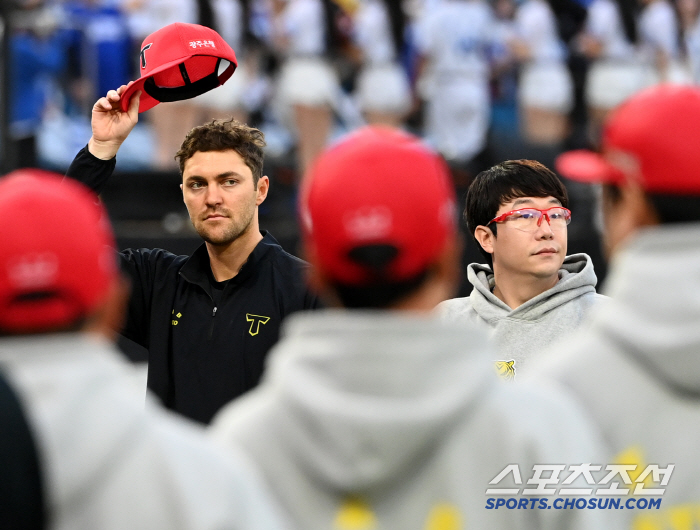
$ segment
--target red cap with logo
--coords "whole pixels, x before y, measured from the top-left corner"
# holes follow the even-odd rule
[[[691,86],[659,85],[640,92],[629,99],[612,112],[605,125],[602,137],[602,154],[581,150],[568,152],[559,156],[556,162],[556,169],[564,176],[576,181],[620,184],[631,178],[638,180],[643,189],[651,193],[700,196],[700,89]]]
[[[0,330],[11,333],[27,333],[50,330],[73,324],[96,308],[104,299],[118,272],[114,241],[105,210],[97,203],[97,197],[79,183],[42,170],[17,170],[0,179],[0,290]]]
[[[422,144],[417,138],[397,130],[383,127],[366,127],[354,133],[322,154],[313,165],[306,179],[300,202],[301,222],[306,243],[317,260],[316,266],[332,279],[350,285],[366,285],[377,282],[375,270],[364,265],[355,252],[363,247],[376,246],[391,249],[381,280],[396,281],[408,280],[420,274],[435,262],[456,230],[455,198],[448,169],[441,158]]]
[[[177,22],[164,27],[144,39],[139,58],[141,77],[127,88],[121,98],[121,107],[124,112],[128,109],[130,99],[135,92],[141,90],[139,113],[143,112],[162,102],[178,101],[195,97],[221,85],[230,78],[237,66],[236,56],[232,49],[216,31],[205,26]]]

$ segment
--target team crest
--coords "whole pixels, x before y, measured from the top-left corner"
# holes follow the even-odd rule
[[[270,317],[251,314],[246,314],[246,320],[251,323],[250,330],[249,328],[249,333],[251,336],[255,336],[259,333],[260,325],[265,325],[270,319]]]
[[[509,361],[496,361],[495,364],[496,371],[499,376],[500,377],[505,380],[510,381],[514,380],[516,374],[515,363],[514,359]]]

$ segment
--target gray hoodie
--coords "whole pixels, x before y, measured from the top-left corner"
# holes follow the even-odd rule
[[[220,412],[212,426],[212,434],[227,446],[242,447],[263,469],[263,473],[297,528],[306,530],[339,528],[410,529],[437,528],[509,529],[544,528],[606,528],[608,514],[595,510],[488,510],[485,490],[492,479],[510,463],[519,462],[526,473],[534,463],[595,461],[599,455],[589,427],[569,401],[544,389],[528,390],[501,383],[492,371],[488,342],[482,330],[446,325],[433,318],[394,313],[328,310],[292,316],[286,322],[283,339],[273,350],[261,385]]]
[[[612,300],[595,315],[587,332],[574,335],[565,347],[553,348],[529,367],[538,381],[553,378],[561,382],[579,398],[599,426],[609,449],[609,458],[640,466],[637,472],[650,464],[676,464],[662,499],[661,510],[645,511],[635,510],[626,514],[639,520],[635,528],[697,528],[700,517],[700,223],[684,225],[657,227],[641,231],[611,263],[611,272],[606,286]]]
[[[80,333],[61,333],[0,338],[0,368],[19,397],[37,446],[51,530],[225,530],[283,530],[276,505],[261,485],[258,472],[241,452],[223,451],[210,441],[201,427],[165,411],[149,398],[144,405],[143,387],[136,388],[133,367],[116,348],[96,336]]]
[[[581,325],[595,306],[606,297],[596,293],[595,288],[597,280],[590,257],[585,254],[574,254],[565,258],[559,273],[559,281],[555,286],[524,303],[516,309],[512,309],[493,294],[494,276],[489,265],[473,264],[468,265],[468,279],[474,288],[469,297],[448,300],[438,305],[437,310],[444,321],[461,324],[469,322],[485,324],[491,329],[497,345],[496,359],[500,361],[514,361],[515,374],[520,375],[522,367],[551,343],[569,334]]]

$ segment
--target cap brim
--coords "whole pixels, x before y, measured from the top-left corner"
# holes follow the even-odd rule
[[[179,64],[187,59],[187,56],[179,59],[166,63],[151,71],[147,76],[139,78],[130,85],[121,96],[120,102],[122,111],[127,112],[131,98],[137,91],[141,91],[139,107],[139,114],[146,111],[161,103],[144,91],[143,84],[147,79],[171,67]]]
[[[604,157],[597,153],[587,150],[575,150],[564,153],[557,157],[555,164],[556,170],[563,176],[575,181],[587,183],[620,183],[623,179],[623,175],[620,170],[606,161]]]
[[[137,91],[141,91],[139,107],[138,113],[142,113],[152,108],[161,102],[150,95],[145,91],[143,86],[146,81],[161,72],[178,65],[199,54],[188,56],[164,64],[153,70],[148,75],[133,82],[122,95],[120,101],[122,111],[127,112],[131,98]],[[237,67],[237,61],[232,50],[230,54],[226,53],[210,56],[220,59],[224,59],[230,63],[226,70],[219,75],[219,80],[220,86],[229,79]]]

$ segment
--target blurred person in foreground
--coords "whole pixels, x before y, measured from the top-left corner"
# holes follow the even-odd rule
[[[143,393],[133,385],[133,369],[113,345],[113,327],[121,320],[128,295],[126,282],[120,278],[113,248],[114,242],[104,209],[96,204],[96,197],[78,183],[60,181],[62,177],[33,170],[21,170],[0,179],[0,375],[8,381],[0,387],[5,402],[0,410],[0,468],[2,472],[0,507],[0,528],[111,529],[278,529],[274,505],[264,491],[254,470],[241,454],[217,450],[197,426],[163,411],[148,399],[144,408]],[[7,422],[8,400],[21,410],[25,421],[16,421],[12,430]],[[25,468],[20,467],[8,447],[23,442]]]
[[[212,434],[223,443],[242,447],[263,468],[265,477],[297,528],[485,528],[606,528],[606,513],[586,510],[489,510],[484,489],[508,463],[518,462],[526,467],[549,461],[579,463],[596,459],[596,448],[585,423],[564,397],[500,384],[491,367],[488,341],[481,330],[441,324],[431,312],[436,303],[451,295],[458,284],[460,247],[454,213],[455,202],[448,170],[440,158],[411,136],[389,128],[364,127],[322,154],[306,177],[300,203],[305,249],[312,265],[310,282],[334,308],[292,316],[286,323],[284,337],[274,350],[261,386],[219,412],[212,425]]]
[[[492,332],[497,345],[497,369],[507,379],[514,378],[525,363],[540,353],[544,347],[579,328],[593,309],[604,297],[595,292],[597,280],[590,257],[584,253],[567,256],[568,240],[567,226],[571,218],[567,190],[556,174],[539,162],[530,160],[511,160],[499,164],[477,175],[468,189],[464,214],[468,229],[477,242],[487,264],[471,263],[467,269],[467,278],[474,288],[469,296],[446,301],[437,308],[445,321],[463,325],[474,323],[487,326]]]
[[[590,329],[569,341],[565,347],[553,348],[533,369],[537,377],[556,378],[579,398],[590,416],[597,421],[610,452],[618,463],[629,465],[630,490],[659,502],[661,509],[623,512],[633,520],[631,528],[648,529],[675,528],[682,520],[688,528],[697,524],[700,505],[698,446],[700,437],[694,427],[700,420],[700,334],[698,324],[700,320],[700,151],[696,148],[700,139],[700,89],[663,85],[645,90],[622,104],[607,120],[602,137],[602,155],[577,150],[560,156],[557,167],[561,173],[575,180],[602,183],[603,236],[611,266],[605,289],[612,299],[594,318]],[[649,473],[649,464],[660,468]]]

